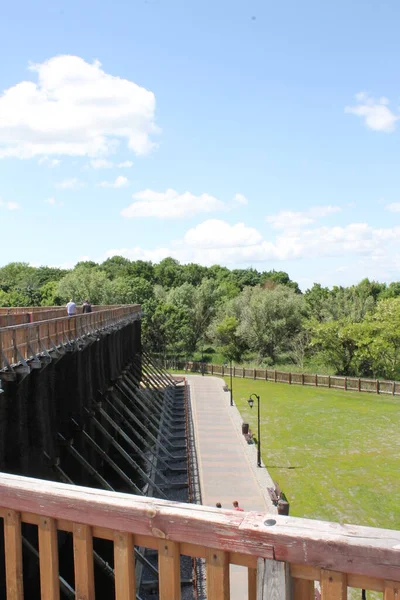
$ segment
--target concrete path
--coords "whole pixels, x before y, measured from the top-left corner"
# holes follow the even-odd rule
[[[266,488],[273,484],[265,468],[257,469],[256,462],[256,448],[247,444],[240,430],[241,418],[236,408],[230,406],[230,394],[223,390],[224,382],[220,377],[187,376],[192,406],[203,505],[215,506],[216,502],[221,502],[223,508],[232,509],[232,500],[238,500],[240,506],[246,510],[254,510],[266,512],[276,512],[269,499]],[[231,600],[245,600],[247,596],[247,569],[231,565]]]

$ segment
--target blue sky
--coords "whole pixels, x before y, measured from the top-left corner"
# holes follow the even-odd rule
[[[16,1],[3,7],[0,29],[0,265],[15,260],[39,264],[70,266],[84,257],[100,261],[115,253],[157,261],[170,254],[183,262],[219,263],[232,267],[285,270],[305,289],[317,281],[327,285],[355,283],[365,276],[383,281],[400,280],[399,116],[400,92],[398,70],[400,5],[396,2],[324,2],[207,1],[145,0],[125,2]]]

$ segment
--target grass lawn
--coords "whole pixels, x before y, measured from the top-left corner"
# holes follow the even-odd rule
[[[253,432],[257,434],[257,408],[250,409],[247,402],[250,392],[261,396],[261,418],[262,458],[272,477],[289,497],[291,515],[395,529],[400,529],[400,400],[389,396],[348,392],[235,378],[233,382],[234,400],[245,422],[249,422]]]

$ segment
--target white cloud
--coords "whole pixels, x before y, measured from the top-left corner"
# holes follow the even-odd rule
[[[397,256],[396,264],[400,269],[400,227],[375,228],[365,223],[351,223],[342,227],[328,227],[306,228],[297,232],[284,230],[272,239],[263,238],[260,232],[241,223],[231,224],[221,220],[207,220],[186,232],[183,238],[172,243],[167,247],[156,247],[152,249],[143,249],[139,247],[114,249],[108,252],[107,256],[118,254],[133,259],[141,259],[158,261],[167,256],[172,256],[182,262],[197,262],[201,264],[210,265],[217,263],[233,266],[305,259],[345,257],[349,261],[358,257],[365,265],[369,263],[382,266],[392,264]],[[339,272],[336,268],[329,272],[334,277],[333,272]]]
[[[63,206],[64,203],[62,201],[58,201],[53,197],[47,198],[49,199],[44,200],[45,203],[50,205],[53,206]]]
[[[232,225],[222,220],[210,219],[187,231],[184,237],[183,242],[194,248],[232,248],[246,246],[253,246],[259,243],[262,239],[261,234],[255,229],[247,226],[243,223],[239,223]]]
[[[120,168],[131,168],[133,166],[133,162],[128,160],[122,162],[117,165]]]
[[[121,211],[121,215],[127,218],[148,217],[155,217],[161,219],[169,219],[186,218],[191,217],[197,214],[213,212],[223,209],[225,206],[223,202],[210,195],[205,193],[197,196],[189,192],[181,194],[172,189],[167,189],[166,192],[158,192],[148,189],[132,194],[135,202]]]
[[[0,200],[0,207],[2,207],[6,209],[11,211],[20,209],[21,208],[19,204],[16,202],[9,201],[7,202]]]
[[[83,187],[85,187],[85,184],[76,178],[69,178],[71,179],[66,179],[54,185],[57,189],[66,190],[77,190]]]
[[[236,193],[234,197],[234,202],[241,205],[247,205],[248,203],[248,199],[243,195],[239,193]]]
[[[267,216],[266,221],[275,229],[287,230],[292,229],[297,229],[313,223],[318,219],[323,218],[341,211],[341,208],[337,206],[325,205],[327,206],[316,206],[312,207],[306,211],[301,212],[289,211],[281,211],[275,215]]]
[[[106,159],[100,159],[102,158],[98,159],[94,159],[90,161],[90,166],[95,169],[98,169],[111,168],[114,166],[113,162]]]
[[[39,64],[30,65],[30,69],[37,77],[37,82],[23,81],[6,90],[0,98],[0,158],[6,157],[29,158],[36,156],[66,155],[75,156],[103,157],[112,153],[121,140],[126,141],[128,148],[137,154],[146,154],[153,146],[150,136],[158,131],[155,125],[155,98],[153,93],[131,81],[105,73],[98,60],[90,64],[78,56],[60,55]]]
[[[110,182],[104,181],[99,184],[100,187],[113,188],[120,188],[125,187],[129,185],[129,181],[126,177],[122,176],[118,176],[115,180],[116,181]]]
[[[391,203],[385,206],[385,209],[391,212],[396,212],[394,213],[400,212],[400,204],[399,202],[395,203],[397,202],[393,203]]]
[[[394,114],[388,107],[389,100],[384,97],[377,99],[372,98],[367,94],[363,92],[356,95],[357,105],[345,107],[345,112],[351,114],[364,118],[366,126],[371,129],[376,131],[393,132],[396,126],[396,123],[400,116]]]
[[[38,163],[40,165],[44,165],[50,168],[52,168],[56,167],[60,165],[61,161],[60,159],[51,159],[47,156],[46,156],[39,158]]]

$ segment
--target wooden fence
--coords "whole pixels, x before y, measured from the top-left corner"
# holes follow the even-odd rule
[[[232,366],[232,376],[235,377],[269,381],[280,383],[321,387],[339,389],[349,391],[367,392],[381,394],[400,395],[400,382],[352,377],[285,372],[272,369],[246,368],[244,367]],[[175,369],[181,369],[186,371],[204,373],[229,377],[231,373],[230,367],[226,365],[220,365],[198,362],[188,362],[166,361],[166,368]]]
[[[128,305],[98,310],[91,313],[82,314],[71,317],[65,316],[8,327],[0,328],[0,369],[16,364],[22,360],[28,360],[34,356],[97,331],[119,323],[128,317],[140,315],[141,311],[140,305]]]
[[[24,599],[22,545],[22,523],[29,523],[37,529],[41,592],[41,599],[60,600],[58,543],[57,532],[62,531],[72,535],[76,598],[95,600],[93,557],[93,539],[98,538],[112,542],[114,551],[115,600],[136,600],[134,545],[158,551],[159,600],[181,600],[180,555],[206,559],[207,600],[230,600],[229,564],[241,565],[248,569],[248,592],[242,600],[315,600],[315,581],[320,583],[322,600],[344,600],[348,587],[384,592],[384,600],[398,600],[400,588],[400,531],[347,525],[253,512],[238,512],[190,504],[184,504],[40,480],[0,473],[0,517],[4,522],[4,536],[7,600],[20,600]]]

